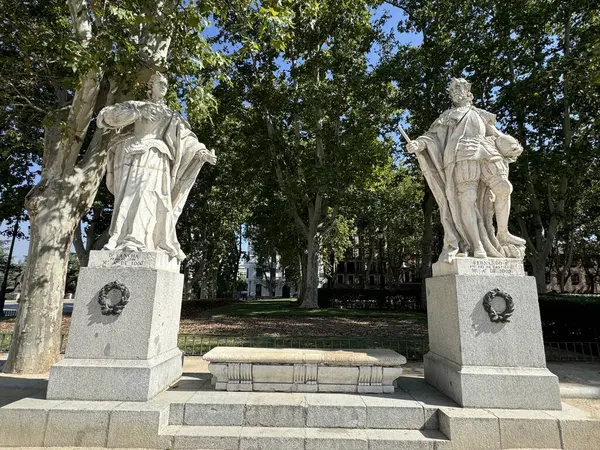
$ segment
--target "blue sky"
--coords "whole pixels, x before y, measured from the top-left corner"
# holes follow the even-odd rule
[[[406,33],[401,34],[396,31],[397,23],[405,18],[403,12],[398,8],[386,4],[378,8],[375,17],[379,18],[386,10],[391,16],[387,22],[385,28],[386,31],[394,31],[396,37],[401,44],[406,44],[419,45],[422,41],[422,34]],[[13,262],[21,261],[28,252],[29,240],[27,239],[20,239],[16,241],[14,251]],[[21,224],[21,230],[27,237],[29,234],[29,222],[25,222]],[[10,244],[10,238],[3,237],[1,239],[4,241],[7,251]],[[8,227],[4,222],[0,228],[3,231]],[[375,55],[373,55],[373,59],[375,59]],[[210,35],[210,30],[208,32]]]

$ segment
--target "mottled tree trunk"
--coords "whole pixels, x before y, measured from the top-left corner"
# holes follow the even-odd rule
[[[307,258],[305,253],[299,254],[300,276],[300,285],[298,286],[297,297],[299,306],[304,302],[304,294],[306,291],[306,274]]]
[[[318,308],[319,269],[319,241],[317,237],[308,240],[307,251],[307,259],[303,297],[301,305],[302,308]]]
[[[546,257],[543,256],[535,257],[529,258],[529,260],[532,265],[532,274],[535,278],[537,290],[538,293],[544,293],[547,291],[546,276]]]
[[[190,263],[187,259],[183,264],[184,283],[183,292],[183,301],[190,301],[194,299],[194,293],[193,288],[194,284],[195,272]]]
[[[57,186],[49,187],[43,192],[34,192],[27,204],[30,215],[30,243],[27,263],[24,273],[20,305],[8,359],[3,370],[9,373],[43,373],[48,371],[50,367],[59,358],[61,335],[62,303],[73,232],[78,222],[74,217],[73,204],[68,200],[73,190],[68,182],[64,182]]]
[[[42,180],[28,195],[27,205],[31,218],[30,244],[26,267],[24,271],[21,301],[8,358],[3,368],[4,373],[46,373],[59,357],[62,307],[68,262],[74,232],[82,216],[87,213],[95,197],[106,168],[106,141],[101,130],[97,129],[85,153],[81,152],[94,111],[98,111],[102,106],[113,104],[115,100],[116,85],[112,85],[106,97],[99,99],[99,95],[103,73],[100,68],[91,68],[88,72],[82,73],[78,87],[73,92],[72,101],[49,118],[52,122],[46,127],[43,160]],[[141,66],[138,79],[142,83],[148,80],[151,73],[164,63],[164,57],[169,48],[169,38],[155,36],[152,40],[147,33],[141,42],[146,60]],[[89,45],[93,32],[91,18],[86,2],[68,0],[75,35],[83,46]],[[155,14],[160,15],[156,9],[163,6],[157,3],[153,6]]]
[[[89,208],[95,196],[105,170],[106,149],[102,145],[102,133],[97,130],[84,156],[79,160],[81,145],[87,132],[100,87],[101,73],[91,70],[82,79],[82,85],[75,93],[72,104],[66,117],[58,113],[46,129],[45,136],[42,179],[29,193],[26,202],[31,222],[29,251],[23,277],[22,295],[8,358],[3,368],[4,373],[46,373],[59,356],[62,308],[68,263],[74,231],[81,217]],[[65,122],[68,128],[64,132]]]

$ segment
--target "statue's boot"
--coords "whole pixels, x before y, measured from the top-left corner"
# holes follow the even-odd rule
[[[498,234],[497,238],[500,243],[503,244],[510,244],[520,246],[526,245],[526,241],[523,239],[506,232],[507,233]]]
[[[474,251],[474,257],[477,258],[487,258],[487,254],[483,246],[478,246]]]

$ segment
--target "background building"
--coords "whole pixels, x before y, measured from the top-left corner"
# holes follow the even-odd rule
[[[261,262],[254,251],[252,245],[248,242],[248,250],[246,254],[241,256],[239,278],[247,281],[247,297],[252,298],[288,298],[295,297],[297,293],[296,286],[287,280],[284,267],[280,265],[280,257],[276,255]]]

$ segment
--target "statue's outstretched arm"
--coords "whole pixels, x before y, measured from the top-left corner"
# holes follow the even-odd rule
[[[490,137],[496,138],[503,135],[504,134],[493,125],[489,123],[486,123],[486,136],[492,136]]]
[[[97,125],[99,128],[118,129],[132,124],[141,119],[142,113],[135,103],[131,102],[125,102],[103,108],[98,115],[97,121]]]

